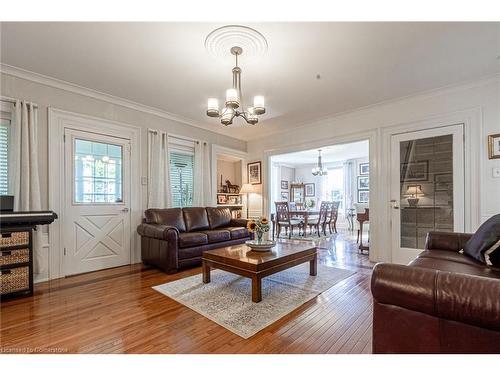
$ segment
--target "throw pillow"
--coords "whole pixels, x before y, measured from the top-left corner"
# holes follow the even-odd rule
[[[492,217],[482,224],[465,245],[463,249],[465,254],[486,264],[485,256],[485,252],[491,249],[500,239],[500,213]],[[494,254],[492,260],[492,255],[490,252],[489,256],[490,262],[497,258]]]

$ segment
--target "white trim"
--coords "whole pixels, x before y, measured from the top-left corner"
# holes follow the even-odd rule
[[[464,124],[464,164],[465,184],[464,188],[465,202],[464,208],[465,214],[465,232],[474,232],[480,223],[480,154],[482,134],[482,112],[480,106],[437,116],[433,116],[417,121],[405,123],[380,129],[380,164],[387,167],[381,169],[380,181],[389,181],[391,160],[390,155],[390,148],[392,135],[447,126],[455,124]],[[382,241],[379,245],[384,251],[384,257],[378,260],[392,261],[391,250],[391,234],[392,226],[391,222],[390,189],[389,184],[382,184],[379,197],[380,207],[379,217],[384,218],[383,229],[379,228]]]
[[[115,136],[114,132],[118,131],[131,141],[131,155],[130,162],[132,171],[141,171],[141,128],[128,124],[62,110],[49,107],[48,111],[49,187],[49,209],[57,213],[60,218],[49,226],[50,249],[48,279],[54,279],[64,276],[62,252],[62,231],[64,219],[64,177],[64,128],[70,128]],[[143,209],[141,201],[142,189],[140,173],[131,173],[131,201],[130,208],[131,212],[130,227],[134,228],[141,223]],[[136,231],[132,229],[133,237],[131,244],[131,263],[140,262],[140,242]],[[102,127],[103,123],[107,126]]]
[[[240,159],[241,163],[242,173],[242,181],[246,181],[246,163],[248,159],[248,153],[243,151],[230,148],[222,146],[216,144],[212,144],[211,162],[212,188],[212,200],[211,205],[214,206],[217,204],[216,195],[218,183],[217,178],[217,159],[218,155],[224,155],[234,157]],[[247,206],[243,207],[244,212],[246,212],[246,207]]]
[[[213,129],[199,124],[194,120],[178,115],[166,111],[158,108],[139,103],[79,85],[52,77],[41,74],[3,63],[0,63],[0,72],[4,74],[27,80],[66,91],[85,96],[149,114],[181,123],[212,132],[227,136],[227,137],[240,140],[245,140],[245,137],[238,138],[227,134],[225,127],[223,128],[214,127]]]

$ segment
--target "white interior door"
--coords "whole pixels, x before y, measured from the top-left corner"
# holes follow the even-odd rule
[[[64,274],[70,275],[130,264],[130,242],[131,238],[130,225],[130,140],[123,138],[65,128],[65,180],[64,213]]]
[[[391,141],[391,191],[392,262],[406,264],[418,256],[424,247],[427,231],[442,231],[451,232],[464,230],[464,155],[463,124],[393,135]]]

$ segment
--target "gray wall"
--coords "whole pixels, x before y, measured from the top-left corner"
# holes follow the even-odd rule
[[[41,193],[43,210],[48,208],[48,107],[55,108],[129,124],[141,127],[141,137],[142,141],[141,152],[142,177],[147,175],[147,128],[161,129],[177,135],[182,135],[207,141],[210,144],[215,144],[239,150],[246,151],[246,142],[226,136],[157,116],[111,103],[57,88],[1,73],[0,78],[0,94],[9,97],[27,100],[37,103],[39,107],[38,142]],[[145,206],[147,189],[143,189],[142,195],[143,199],[143,206]]]

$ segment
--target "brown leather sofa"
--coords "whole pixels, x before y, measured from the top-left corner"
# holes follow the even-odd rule
[[[242,243],[252,238],[246,227],[247,219],[232,219],[229,208],[201,207],[189,207],[187,208],[151,209],[145,210],[145,217],[142,224],[138,226],[137,230],[141,237],[141,246],[142,260],[144,264],[155,266],[168,273],[174,273],[182,268],[200,265],[203,251]]]
[[[500,353],[500,268],[488,266],[459,252],[472,235],[459,233],[430,232],[427,237],[425,249],[418,258],[407,266],[380,263],[374,267],[371,283],[372,294],[374,299],[373,314],[373,353]]]

